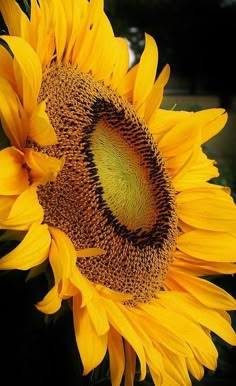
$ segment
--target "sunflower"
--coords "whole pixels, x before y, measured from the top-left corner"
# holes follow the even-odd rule
[[[204,367],[214,370],[217,364],[217,350],[212,340],[211,331],[234,346],[236,339],[227,311],[235,309],[236,303],[231,295],[202,277],[213,274],[235,274],[236,226],[236,211],[229,189],[208,182],[219,174],[214,160],[209,160],[202,150],[202,145],[223,128],[227,120],[227,113],[222,109],[210,109],[197,112],[169,111],[160,108],[164,89],[169,77],[169,68],[167,64],[156,79],[158,52],[156,44],[151,36],[145,34],[145,46],[138,64],[129,69],[129,53],[126,40],[115,36],[109,21],[104,13],[102,0],[31,0],[30,15],[25,14],[14,0],[0,0],[0,9],[9,32],[1,37],[0,54],[0,120],[9,143],[0,152],[0,228],[4,231],[1,237],[6,240],[18,240],[18,245],[0,259],[0,269],[36,270],[46,264],[53,274],[53,283],[36,307],[45,314],[55,314],[67,301],[73,314],[75,336],[85,375],[98,366],[108,354],[111,385],[118,386],[124,381],[126,386],[133,385],[137,367],[140,380],[144,380],[148,370],[155,385],[191,385],[191,375],[200,381],[204,373]]]

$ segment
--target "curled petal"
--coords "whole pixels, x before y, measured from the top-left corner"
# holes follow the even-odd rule
[[[30,128],[28,136],[30,137],[30,139],[42,146],[52,145],[57,143],[57,137],[54,129],[50,123],[48,116],[46,112],[46,103],[47,102],[43,101],[32,111],[32,114],[30,120]]]
[[[159,76],[154,85],[147,99],[146,104],[146,109],[144,119],[148,126],[152,119],[152,117],[158,109],[159,108],[162,101],[163,96],[164,88],[168,81],[170,74],[170,69],[169,65],[166,65]]]
[[[137,74],[138,68],[138,64],[137,64],[131,68],[127,73],[119,85],[118,90],[119,93],[130,102],[132,103],[133,93],[133,85],[134,85]]]
[[[39,204],[35,186],[31,186],[15,199],[7,215],[3,216],[2,207],[0,209],[0,217],[2,217],[0,224],[0,229],[4,229],[25,230],[29,229],[30,225],[33,223],[41,223],[44,215],[43,210],[40,204]],[[5,200],[4,196],[0,197],[0,201]]]
[[[73,245],[71,241],[65,233],[56,228],[50,227],[50,232],[53,238],[49,255],[49,259],[52,267],[56,284],[60,283],[60,286],[58,288],[59,294],[61,298],[67,298],[75,295],[76,294],[80,294],[81,298],[81,306],[83,306],[89,302],[93,297],[96,291],[93,286],[80,272],[76,265],[76,252]]]
[[[21,193],[28,188],[29,184],[29,178],[27,170],[23,167],[24,163],[24,154],[17,149],[13,147],[9,147],[4,149],[0,151],[0,195],[17,195]]]
[[[27,270],[35,266],[40,264],[45,261],[48,256],[51,239],[48,229],[48,227],[45,223],[44,225],[38,224],[33,224],[30,228],[25,237],[19,245],[12,251],[0,259],[0,269],[3,270],[18,269],[23,270]]]
[[[31,149],[25,149],[25,160],[27,164],[30,169],[30,173],[31,183],[39,184],[43,185],[50,181],[55,181],[58,174],[63,167],[64,163],[64,157],[57,159],[35,151]]]
[[[36,308],[40,311],[46,314],[52,314],[56,312],[60,309],[61,305],[62,299],[59,295],[58,287],[57,285],[53,287],[41,301],[36,304]]]
[[[226,113],[224,109],[214,109],[215,111],[215,115],[212,120],[207,125],[202,128],[202,143],[204,143],[220,132],[227,122],[228,118],[228,114]]]
[[[138,66],[137,74],[134,87],[133,96],[133,104],[135,109],[140,116],[140,109],[145,100],[152,89],[155,80],[157,67],[158,57],[158,52],[156,44],[154,40],[150,35],[146,34],[145,37],[145,47],[140,59]]]

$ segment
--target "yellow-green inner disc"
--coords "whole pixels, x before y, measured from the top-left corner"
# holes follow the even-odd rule
[[[143,164],[142,157],[137,153],[133,147],[128,144],[124,138],[111,127],[101,120],[97,125],[91,136],[91,148],[93,153],[94,159],[103,191],[103,197],[115,217],[123,224],[127,226],[130,230],[141,229],[148,232],[156,222],[157,215],[157,211],[155,202],[147,173]]]

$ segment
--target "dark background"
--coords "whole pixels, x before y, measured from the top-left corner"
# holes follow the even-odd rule
[[[159,62],[158,73],[167,62],[171,67],[171,79],[165,93],[163,107],[170,107],[173,102],[178,101],[177,108],[195,109],[220,106],[226,108],[230,116],[225,132],[219,139],[209,143],[205,150],[218,159],[222,176],[216,182],[231,186],[233,195],[236,191],[235,174],[236,107],[235,101],[236,89],[236,78],[235,74],[236,62],[234,51],[236,33],[236,1],[204,0],[105,0],[105,9],[112,23],[116,35],[128,37],[137,62],[143,47],[145,31],[149,33],[157,40],[159,51]],[[45,294],[47,287],[45,279],[40,277],[33,281],[25,282],[27,272],[11,271],[13,272],[0,272],[0,329],[1,333],[0,350],[0,386],[7,386],[17,382],[25,385],[60,384],[69,386],[90,384],[91,377],[81,378],[79,357],[75,343],[72,322],[70,313],[66,313],[55,322],[50,318],[46,321],[44,316],[35,309],[34,304]],[[236,362],[236,350],[213,335],[220,354],[217,372],[206,371],[204,379],[198,385],[230,386],[235,384],[236,378],[235,366]],[[221,277],[208,278],[235,296],[235,279],[228,275]],[[110,384],[105,378],[98,384],[103,385]],[[233,325],[236,326],[235,313],[232,313]],[[5,31],[4,22],[0,20],[1,30]],[[1,248],[2,256],[7,251]],[[150,384],[150,380],[147,381],[141,384]]]
[[[187,78],[189,82],[189,93],[193,94],[198,92],[200,87],[201,92],[216,93],[221,97],[221,106],[227,108],[231,105],[230,99],[236,92],[236,79],[235,75],[236,59],[234,53],[234,41],[236,34],[236,1],[210,0],[152,0],[148,1],[142,0],[106,0],[105,6],[115,31],[119,35],[125,35],[129,37],[138,58],[142,48],[143,31],[150,33],[158,43],[160,70],[166,63],[170,64],[173,76]]]

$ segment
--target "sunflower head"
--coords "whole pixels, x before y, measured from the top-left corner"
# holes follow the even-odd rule
[[[44,209],[44,220],[52,226],[57,226],[71,238],[76,249],[98,247],[105,250],[105,254],[95,257],[80,258],[77,264],[82,273],[90,280],[120,292],[132,294],[136,300],[147,301],[161,288],[170,262],[173,258],[173,252],[176,242],[176,233],[177,221],[174,190],[163,159],[144,122],[139,119],[131,105],[113,90],[70,65],[52,65],[41,85],[40,99],[47,100],[47,112],[58,138],[57,144],[44,149],[37,149],[53,157],[65,157],[65,165],[56,180],[38,188],[39,201]]]
[[[139,359],[140,379],[145,379],[147,367],[156,385],[191,385],[189,373],[200,380],[205,368],[216,369],[217,353],[209,332],[214,332],[231,344],[235,344],[236,340],[226,310],[235,309],[235,300],[226,292],[204,279],[204,275],[235,272],[233,249],[236,245],[235,237],[236,209],[228,190],[208,182],[219,174],[214,160],[209,160],[202,150],[202,145],[224,127],[227,117],[223,109],[211,109],[195,113],[161,109],[164,88],[169,76],[168,66],[156,77],[158,51],[152,36],[145,35],[145,47],[138,64],[129,70],[129,52],[126,40],[115,37],[100,0],[51,0],[32,0],[28,17],[13,0],[7,2],[0,0],[0,8],[10,34],[1,37],[4,44],[0,46],[0,119],[8,144],[0,152],[0,168],[0,229],[5,231],[1,240],[18,240],[18,245],[0,260],[0,269],[17,269],[37,271],[45,261],[54,277],[47,293],[35,306],[46,314],[55,314],[61,307],[62,301],[69,301],[72,309],[76,340],[83,366],[83,374],[87,374],[100,364],[108,352],[111,382],[113,386],[119,386],[124,375],[125,385],[132,385],[135,377],[136,355]]]

